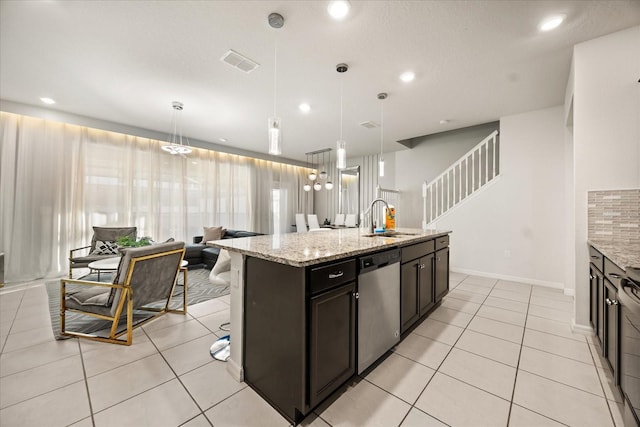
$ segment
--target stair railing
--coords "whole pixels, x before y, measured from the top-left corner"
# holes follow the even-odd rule
[[[441,216],[479,190],[499,175],[499,146],[498,131],[495,130],[478,144],[461,157],[447,169],[429,183],[425,181],[422,188],[423,206],[423,218],[422,227],[426,230]]]

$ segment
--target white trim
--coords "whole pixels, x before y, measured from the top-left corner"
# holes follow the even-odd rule
[[[580,325],[575,323],[575,317],[572,317],[571,322],[571,331],[582,335],[594,335],[594,331],[592,327],[588,325]]]
[[[529,284],[563,290],[565,293],[572,290],[564,287],[563,283],[557,282],[551,282],[528,278],[484,272],[454,267],[449,268],[453,272],[496,279],[505,280],[521,283]]]
[[[234,360],[230,359],[228,359],[226,363],[227,363],[227,371],[235,380],[239,382],[243,382],[244,380],[243,370],[242,367],[237,364]]]
[[[564,295],[575,297],[575,290],[571,288],[564,288]]]

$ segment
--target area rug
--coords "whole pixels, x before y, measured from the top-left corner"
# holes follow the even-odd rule
[[[229,285],[214,285],[209,282],[208,277],[211,271],[203,268],[188,271],[188,283],[187,306],[192,305],[229,294]],[[66,330],[102,336],[107,336],[111,326],[111,322],[73,312],[67,311],[65,316]],[[55,338],[59,340],[67,339],[72,337],[60,335],[60,280],[46,282],[46,289],[48,294],[51,323]],[[180,274],[170,307],[175,308],[181,308],[183,291],[183,281],[182,274]],[[144,311],[134,311],[134,324],[138,323],[154,315]],[[119,323],[119,331],[126,329],[126,316],[123,316]],[[100,279],[104,282],[111,282],[112,275],[102,273]],[[98,279],[96,273],[82,278],[85,280],[94,281]],[[159,307],[164,304],[160,302],[156,304],[150,304],[151,307]],[[67,289],[73,289],[74,285],[67,285]]]

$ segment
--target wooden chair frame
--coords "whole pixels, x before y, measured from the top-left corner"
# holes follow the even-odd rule
[[[122,284],[117,284],[64,278],[60,280],[60,301],[61,305],[60,312],[60,330],[61,334],[99,341],[124,345],[131,345],[132,341],[133,330],[162,315],[169,312],[187,315],[187,294],[188,288],[186,267],[178,267],[169,296],[163,308],[137,307],[136,310],[157,312],[157,314],[133,325],[133,289],[131,282],[136,262],[181,253],[179,265],[185,255],[185,249],[183,248],[149,255],[132,258],[128,267],[126,281]],[[115,313],[113,317],[65,307],[66,284],[72,284],[122,289]],[[100,336],[65,330],[65,314],[67,310],[94,317],[112,322],[109,337],[100,337]],[[182,310],[169,308],[176,285],[179,272],[183,274],[184,286]],[[126,303],[127,326],[125,330],[117,333],[120,318],[124,309]],[[126,340],[117,339],[126,333]]]

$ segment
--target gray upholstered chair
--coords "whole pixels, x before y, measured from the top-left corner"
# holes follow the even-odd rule
[[[92,262],[107,258],[114,257],[119,255],[115,248],[115,242],[120,237],[130,236],[136,239],[137,227],[93,227],[94,233],[90,245],[70,250],[69,257],[69,278],[72,278],[72,270],[75,268],[86,268]]]
[[[171,242],[124,250],[117,272],[112,283],[97,282],[72,279],[61,279],[61,303],[60,316],[61,334],[82,337],[100,341],[129,345],[132,343],[133,329],[164,313],[175,312],[186,314],[187,310],[186,301],[187,291],[186,268],[180,268],[185,251],[185,242]],[[65,330],[65,315],[68,310],[110,321],[111,327],[108,337],[87,334]],[[184,275],[183,310],[174,310],[169,308],[177,277],[181,269]],[[143,310],[157,312],[157,314],[134,325],[134,310]],[[120,319],[126,314],[126,329],[118,331]],[[144,307],[162,300],[162,308]],[[79,285],[68,291],[66,285]],[[126,340],[117,338],[126,333]]]

